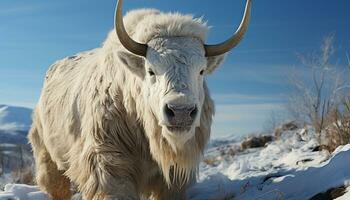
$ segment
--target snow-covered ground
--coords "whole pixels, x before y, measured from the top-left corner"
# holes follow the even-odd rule
[[[250,149],[232,156],[224,155],[220,152],[229,152],[228,149],[237,149],[237,144],[220,148],[209,149],[205,159],[211,160],[210,164],[201,163],[200,183],[193,187],[189,193],[188,197],[193,200],[220,199],[228,199],[249,200],[307,200],[319,193],[324,192],[331,188],[350,185],[350,170],[349,166],[350,156],[350,145],[340,147],[331,155],[325,151],[313,151],[318,145],[312,133],[306,134],[304,129],[294,132],[286,133],[282,139],[272,142],[263,148],[255,149]],[[350,199],[350,194],[337,199]]]
[[[262,148],[248,149],[240,152],[240,143],[233,140],[229,143],[221,140],[212,143],[205,156],[205,162],[202,162],[200,166],[199,183],[190,189],[188,195],[188,199],[195,200],[229,199],[242,200],[308,200],[315,196],[315,195],[340,186],[344,186],[345,190],[345,194],[335,199],[338,200],[350,200],[350,194],[350,173],[350,145],[339,147],[332,155],[324,151],[314,151],[318,145],[313,135],[312,131],[301,130],[286,132],[282,139],[274,141]],[[5,188],[5,192],[0,192],[0,200],[18,199],[23,200],[47,200],[47,196],[40,192],[37,187],[14,184],[8,184]]]

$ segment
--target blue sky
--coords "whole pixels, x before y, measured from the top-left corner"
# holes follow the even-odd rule
[[[217,109],[215,122],[213,127],[214,137],[232,134],[245,134],[261,130],[270,112],[282,110],[285,97],[289,90],[287,76],[289,70],[299,64],[296,54],[300,53],[311,52],[318,49],[323,38],[330,34],[335,34],[337,51],[336,55],[340,63],[345,62],[345,52],[350,50],[350,0],[319,0],[315,1],[295,0],[291,1],[271,0],[253,0],[252,19],[249,31],[241,44],[229,54],[225,62],[208,80],[211,93],[215,100]],[[82,51],[98,47],[104,40],[108,32],[113,26],[113,19],[115,0],[73,0],[50,1],[44,0],[0,0],[0,104],[20,105],[30,107],[34,107],[40,93],[45,72],[50,64],[56,60]],[[175,1],[165,0],[125,0],[124,7],[125,11],[137,8],[150,7],[166,11],[177,11],[183,13],[191,13],[198,17],[203,16],[212,27],[207,43],[219,42],[230,36],[235,30],[241,19],[244,6],[244,0],[179,0]]]

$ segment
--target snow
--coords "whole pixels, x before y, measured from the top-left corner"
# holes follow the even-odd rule
[[[235,140],[230,141],[233,143],[221,142],[213,142],[206,154],[204,159],[208,159],[212,162],[201,162],[200,169],[199,182],[188,191],[188,199],[195,200],[227,199],[248,200],[307,200],[319,193],[324,192],[331,188],[342,186],[348,187],[346,193],[342,196],[337,198],[337,200],[350,200],[350,171],[349,167],[350,153],[350,145],[341,146],[336,149],[334,153],[330,154],[325,151],[312,151],[318,144],[312,131],[308,131],[308,135],[305,135],[305,130],[298,130],[284,135],[282,139],[274,141],[262,148],[250,149],[239,151],[240,143]],[[24,185],[8,184],[0,195],[0,200],[14,199],[33,200],[31,199],[44,200],[48,199],[37,187]]]
[[[213,166],[209,166],[203,162],[200,166],[201,170],[200,182],[191,189],[188,195],[188,199],[194,200],[219,199],[228,199],[249,200],[255,199],[270,200],[276,200],[280,199],[289,200],[306,200],[321,192],[327,191],[328,189],[344,185],[348,186],[350,181],[350,172],[348,162],[350,159],[350,145],[340,147],[331,155],[324,151],[318,152],[311,151],[318,145],[312,133],[307,136],[303,135],[305,130],[299,130],[295,133],[286,134],[289,136],[271,143],[267,147],[258,149],[251,149],[247,151],[239,153],[233,156],[223,156],[213,150],[209,149],[206,157],[216,157],[221,161]],[[350,194],[346,193],[343,199],[347,199]]]
[[[49,198],[44,193],[40,192],[38,187],[36,186],[31,186],[19,184],[9,184],[5,186],[5,192],[1,193],[0,196],[0,200],[48,200]]]

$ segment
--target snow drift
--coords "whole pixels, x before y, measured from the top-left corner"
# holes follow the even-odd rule
[[[350,170],[349,166],[350,156],[350,145],[342,146],[338,148],[334,153],[330,154],[325,151],[317,151],[315,150],[318,145],[313,132],[302,129],[295,131],[291,131],[286,134],[279,140],[274,141],[261,148],[249,149],[242,151],[238,151],[233,154],[229,149],[238,149],[240,143],[234,140],[230,143],[222,142],[217,142],[208,149],[205,158],[213,161],[211,162],[202,162],[200,166],[200,172],[199,183],[192,187],[188,193],[187,197],[191,200],[233,199],[238,200],[306,200],[310,199],[316,195],[336,187],[343,186],[345,194],[335,199],[340,200],[346,200],[350,199]],[[49,198],[43,193],[41,193],[37,187],[24,185],[8,184],[0,194],[0,200],[16,199],[27,200],[46,200]],[[79,195],[75,197],[79,200]]]

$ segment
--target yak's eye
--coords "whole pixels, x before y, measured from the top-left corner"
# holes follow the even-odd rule
[[[148,72],[150,76],[154,76],[156,74],[151,70],[148,71]]]
[[[200,73],[200,75],[204,75],[204,70],[201,70]]]

